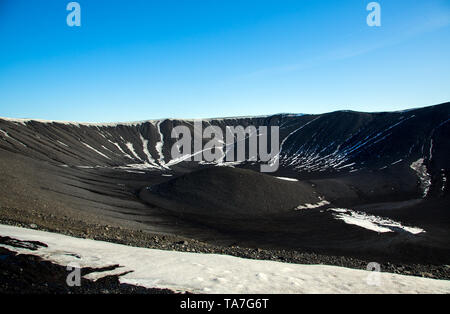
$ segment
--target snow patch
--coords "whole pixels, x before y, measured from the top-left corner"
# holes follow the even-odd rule
[[[410,165],[410,168],[414,170],[417,174],[418,177],[420,181],[420,186],[423,193],[423,198],[425,198],[428,194],[429,190],[431,186],[431,177],[427,171],[427,167],[424,163],[424,160],[425,159],[421,158],[414,162]]]
[[[362,212],[359,212],[347,209],[338,208],[334,208],[329,210],[337,213],[333,214],[336,219],[341,220],[348,224],[354,225],[370,230],[380,233],[392,232],[396,232],[401,231],[408,232],[415,235],[425,232],[423,229],[416,227],[410,227],[404,226],[400,223],[390,219],[367,214]]]
[[[330,204],[331,203],[325,200],[323,200],[317,203],[313,204],[306,203],[308,204],[299,205],[297,208],[296,206],[296,210],[300,210],[309,209],[319,208]]]
[[[26,241],[39,241],[48,245],[33,251],[23,248],[14,248],[0,243],[0,246],[22,254],[32,254],[63,266],[75,263],[82,267],[97,268],[120,264],[121,268],[107,272],[96,272],[89,274],[88,278],[95,280],[111,274],[130,272],[119,277],[120,282],[152,288],[165,288],[177,291],[189,291],[195,293],[272,294],[277,293],[437,293],[446,294],[450,293],[450,281],[424,278],[379,272],[380,286],[369,285],[368,276],[374,273],[363,270],[332,266],[291,264],[272,261],[253,260],[224,255],[191,253],[159,250],[133,247],[106,242],[76,238],[58,234],[9,226],[0,225],[0,235]]]
[[[128,149],[136,159],[137,159],[144,162],[143,164],[129,164],[124,166],[118,167],[116,168],[121,169],[140,169],[144,170],[149,169],[161,169],[161,167],[155,164],[153,159],[150,154],[146,145],[146,141],[141,134],[141,139],[143,142],[143,147],[144,153],[151,163],[145,161],[141,158],[140,158],[136,152],[132,143],[128,142],[125,144]]]

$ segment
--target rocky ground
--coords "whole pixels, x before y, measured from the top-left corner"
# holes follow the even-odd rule
[[[60,217],[39,212],[26,212],[15,209],[1,207],[0,212],[0,223],[22,227],[60,233],[65,235],[111,242],[139,247],[187,252],[223,254],[252,259],[279,261],[288,263],[309,264],[325,264],[360,269],[365,269],[370,261],[351,257],[324,255],[293,250],[281,250],[240,247],[236,245],[226,246],[215,245],[186,238],[167,235],[153,234],[144,231],[115,226],[98,224],[91,224],[68,217]],[[385,272],[439,279],[450,280],[450,265],[395,264],[386,262],[381,264],[381,270]],[[80,291],[88,293],[103,290],[102,282],[113,292],[121,292],[122,287],[117,282],[117,278],[105,278],[98,286],[93,285],[92,290]],[[32,257],[26,257],[28,264],[35,263],[49,267],[59,267],[48,265]],[[13,276],[5,281],[9,282],[21,273],[13,272],[4,274],[1,282],[6,278]],[[140,292],[139,288],[134,288],[123,286],[123,292],[135,292],[127,289],[137,289],[136,292]],[[40,292],[44,281],[36,284],[36,292]],[[66,270],[62,269],[66,275]]]

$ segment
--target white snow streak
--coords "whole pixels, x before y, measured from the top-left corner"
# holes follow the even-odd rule
[[[135,150],[134,149],[133,144],[129,142],[128,142],[125,144],[128,149],[136,159],[143,161],[137,154]]]
[[[126,157],[133,160],[133,158],[122,149],[118,143],[112,142],[111,140],[107,140],[112,144],[115,145],[122,154]]]
[[[400,223],[390,219],[367,214],[362,212],[357,212],[352,210],[339,208],[330,209],[330,210],[338,214],[334,214],[335,219],[343,220],[345,223],[355,225],[370,230],[381,233],[390,232],[403,231],[408,232],[415,235],[426,231],[422,229],[417,227],[408,227],[404,226]]]
[[[84,145],[98,154],[108,159],[110,159],[109,157],[99,151],[87,144],[83,142],[80,142]]]
[[[23,146],[26,147],[28,146],[26,145],[20,141],[12,137],[5,131],[0,129],[0,133],[1,133],[7,138],[9,138],[17,142]]]
[[[122,166],[114,167],[117,169],[121,169],[128,170],[126,169],[136,170],[134,169],[142,170],[157,169],[161,169],[161,167],[157,165],[152,165],[147,162],[143,162],[145,163],[137,164],[129,164]]]
[[[343,164],[350,161],[352,157],[360,153],[363,148],[367,149],[380,142],[392,135],[391,130],[416,116],[413,115],[409,117],[401,120],[383,130],[369,134],[362,138],[362,134],[367,130],[361,129],[355,133],[350,135],[347,139],[340,143],[332,142],[325,147],[315,144],[317,134],[312,135],[310,139],[298,148],[295,143],[289,148],[284,148],[285,144],[289,137],[299,131],[307,125],[315,121],[315,119],[290,133],[282,142],[280,152],[280,163],[285,166],[293,166],[297,170],[310,172],[315,171],[324,171],[328,169],[342,170],[343,169],[353,169],[349,172],[354,172],[358,170],[352,168],[355,164],[343,166]],[[286,152],[287,149],[291,150],[295,148],[295,151]],[[326,150],[329,153],[325,154]]]
[[[300,181],[298,179],[283,177],[275,177],[278,179],[286,181],[296,182]]]
[[[441,191],[444,192],[446,188],[447,178],[445,175],[445,173],[443,172],[442,175],[442,184]],[[445,170],[443,168],[442,171],[443,171]]]
[[[147,161],[152,164],[155,164],[155,160],[152,157],[148,149],[148,140],[146,140],[140,133],[140,138],[142,142],[143,146],[143,151],[147,158]]]
[[[5,131],[0,129],[0,131],[5,137],[10,138],[9,134]]]
[[[157,126],[157,129],[160,136],[160,141],[156,143],[155,148],[159,155],[159,164],[163,166],[164,167],[166,167],[163,153],[164,141],[164,136],[161,131],[160,127],[161,123],[165,120],[161,121],[159,121],[156,126]]]
[[[430,144],[429,155],[429,159],[431,162],[433,155],[433,139],[431,139]]]

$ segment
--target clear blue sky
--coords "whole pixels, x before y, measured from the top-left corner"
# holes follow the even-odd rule
[[[272,114],[281,112],[318,113],[344,109],[364,111],[390,111],[435,104],[450,101],[450,0],[380,0],[382,11],[382,27],[372,29],[366,25],[366,0],[184,0],[132,1],[81,0],[81,27],[68,28],[66,21],[68,0],[0,0],[0,116],[7,117],[103,122],[110,121],[128,121],[170,117],[185,118]]]

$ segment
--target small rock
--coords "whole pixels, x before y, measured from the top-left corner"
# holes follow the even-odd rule
[[[422,275],[422,277],[425,277],[434,278],[433,274],[425,272],[423,272]]]

